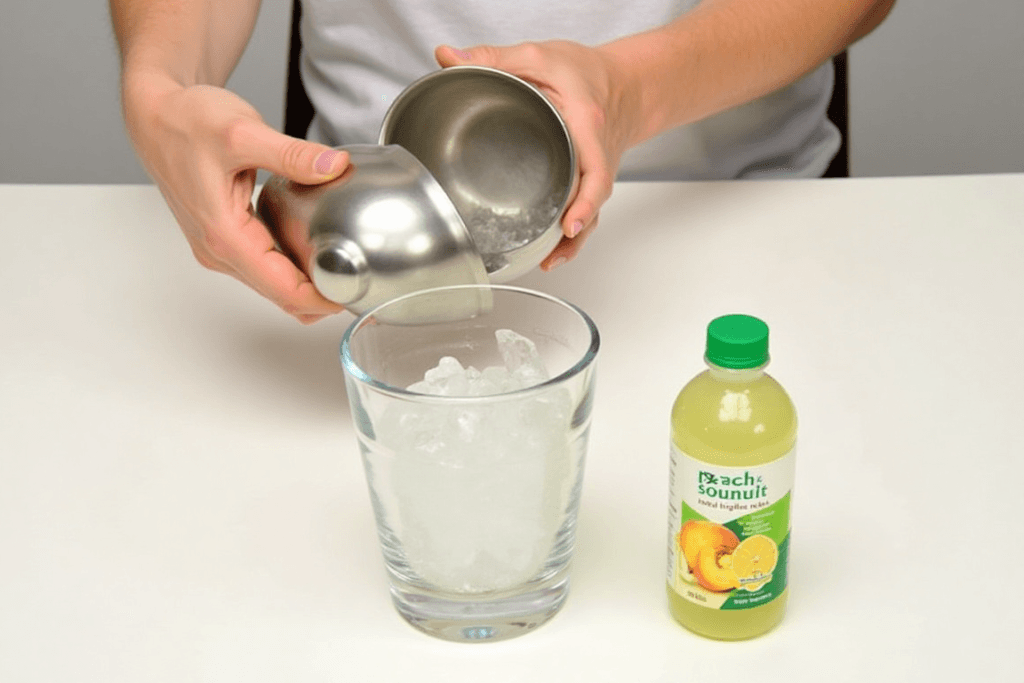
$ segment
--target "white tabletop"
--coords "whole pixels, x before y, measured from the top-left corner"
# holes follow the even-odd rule
[[[508,642],[467,645],[434,640],[405,625],[390,603],[337,356],[337,344],[351,314],[303,328],[235,281],[198,267],[156,190],[143,186],[0,186],[0,322],[0,682],[9,683],[524,681],[1017,681],[1024,661],[1024,553],[1018,520],[1024,478],[1024,175],[621,185],[602,213],[601,226],[578,259],[551,274],[531,273],[518,283],[568,298],[592,314],[603,336],[572,591],[563,611],[538,631]],[[704,326],[726,311],[758,314],[772,326],[772,373],[791,392],[800,415],[789,612],[779,628],[756,641],[721,644],[692,635],[669,618],[665,598],[668,414],[674,395],[702,366]]]

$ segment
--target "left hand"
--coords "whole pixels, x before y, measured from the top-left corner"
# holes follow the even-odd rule
[[[622,156],[640,131],[639,112],[639,95],[628,78],[610,56],[599,50],[578,43],[558,40],[507,46],[478,46],[463,50],[441,45],[435,51],[435,58],[442,67],[472,64],[500,69],[526,80],[542,91],[560,112],[570,132],[578,156],[580,183],[576,197],[566,210],[562,220],[563,238],[541,265],[542,270],[549,270],[575,257],[597,225],[600,208],[610,196]]]

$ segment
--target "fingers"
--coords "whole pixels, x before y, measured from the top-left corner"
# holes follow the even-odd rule
[[[596,220],[599,210],[611,195],[614,185],[613,178],[601,161],[595,162],[582,150],[580,156],[581,175],[577,193],[563,215],[562,222],[563,234],[569,238],[575,237],[590,226]]]
[[[277,249],[265,226],[251,213],[241,224],[238,230],[225,236],[218,259],[227,272],[243,282],[302,322],[309,323],[342,311],[343,307],[324,298],[305,274],[285,255]]]
[[[349,159],[347,152],[285,135],[258,121],[242,119],[234,123],[228,134],[228,146],[229,152],[240,168],[262,168],[302,184],[317,184],[336,178],[347,168]]]
[[[148,115],[135,116],[134,140],[140,149],[140,156],[163,194],[199,263],[212,270],[232,275],[304,323],[341,311],[342,307],[323,298],[302,271],[277,249],[267,228],[255,216],[250,203],[259,167],[304,184],[320,183],[338,177],[348,166],[348,153],[281,134],[265,124],[252,106],[226,89],[200,85],[170,89],[160,97],[141,102],[149,107]]]
[[[442,45],[435,48],[435,58],[439,65],[446,68],[447,67],[459,65],[472,60],[473,56],[471,50],[465,50],[446,45]]]
[[[245,213],[233,216],[228,220],[239,227],[221,236],[223,243],[219,260],[224,269],[304,324],[308,324],[342,311],[342,307],[324,298],[305,274],[286,256],[278,250],[268,230],[253,214],[248,195],[244,199]],[[243,120],[235,123],[228,135],[228,153],[232,155],[237,166],[247,170],[261,168],[303,184],[318,184],[336,177],[346,169],[349,161],[347,152],[285,135],[258,121]],[[243,203],[240,197],[235,206]]]
[[[567,208],[562,219],[563,237],[552,252],[540,265],[543,270],[548,271],[576,257],[586,240],[597,226],[600,207],[605,203],[612,193],[613,185],[613,178],[607,170],[607,165],[603,163],[604,154],[600,146],[593,143],[589,145],[580,145],[579,160],[581,171],[580,183],[575,197]]]
[[[610,193],[605,188],[603,181],[591,178],[588,184],[587,174],[584,174],[577,197],[566,211],[562,223],[563,235],[560,241],[548,256],[539,264],[542,270],[549,271],[575,258],[589,237],[597,227],[599,218],[599,207]],[[596,196],[604,198],[597,201],[591,197]]]
[[[263,296],[300,321],[307,324],[343,310],[343,307],[322,297],[310,280],[286,255],[280,252],[265,225],[256,217],[250,200],[255,179],[255,169],[237,175],[222,191],[228,202],[198,234],[187,234],[197,260],[209,269],[231,275]],[[217,186],[217,181],[211,181],[210,186]]]
[[[573,238],[563,236],[558,244],[546,258],[540,264],[541,270],[548,272],[574,259],[582,249],[586,241],[598,226],[598,217],[595,217],[588,226],[587,226]]]
[[[523,43],[518,45],[508,46],[479,45],[469,48],[458,48],[446,45],[435,47],[435,58],[440,66],[446,67],[470,64],[500,69],[529,80],[538,79],[541,74],[540,66],[547,63],[543,50],[533,43]]]

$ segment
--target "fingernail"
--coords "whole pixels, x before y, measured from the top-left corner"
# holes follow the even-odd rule
[[[558,257],[552,261],[549,265],[548,270],[552,270],[566,263],[568,259],[565,257]]]
[[[583,223],[581,220],[577,220],[570,226],[570,238],[574,238],[579,234],[583,227]]]
[[[321,153],[316,159],[314,166],[316,172],[321,175],[326,175],[330,173],[333,166],[339,155],[339,152],[335,150],[328,150]]]
[[[459,58],[463,60],[468,60],[472,58],[472,54],[467,51],[460,49],[456,48],[452,48],[453,53]]]

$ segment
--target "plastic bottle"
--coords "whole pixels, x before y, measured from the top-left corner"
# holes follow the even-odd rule
[[[680,391],[672,410],[669,523],[668,590],[670,613],[685,627],[701,635],[722,640],[738,640],[759,636],[777,625],[784,615],[788,592],[788,563],[790,539],[790,503],[794,474],[797,421],[793,403],[781,385],[764,372],[768,361],[768,326],[760,319],[745,315],[729,315],[712,320],[707,329],[706,362],[709,368],[695,377]]]

